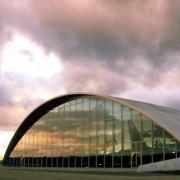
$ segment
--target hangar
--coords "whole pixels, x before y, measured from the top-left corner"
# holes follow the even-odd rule
[[[54,167],[93,168],[131,168],[150,163],[173,159],[180,157],[180,111],[147,103],[109,96],[95,94],[81,93],[75,93],[71,94],[66,94],[52,99],[44,103],[38,107],[27,116],[15,133],[6,151],[3,161],[3,165],[14,167],[20,166],[27,167]]]

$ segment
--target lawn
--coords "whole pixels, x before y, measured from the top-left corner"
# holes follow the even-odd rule
[[[169,180],[180,180],[180,175],[171,174],[149,173],[140,173],[124,171],[116,172],[85,172],[80,171],[76,172],[72,171],[67,171],[65,172],[61,170],[55,170],[45,169],[47,170],[39,169],[35,169],[37,170],[31,169],[21,169],[5,168],[1,167],[0,170],[0,179],[5,180],[140,180]]]

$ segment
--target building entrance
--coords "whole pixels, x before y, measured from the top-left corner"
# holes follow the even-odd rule
[[[136,142],[132,142],[132,146],[131,161],[131,167],[137,167],[142,164],[142,149],[141,145],[142,147],[142,142],[140,141],[134,141]]]

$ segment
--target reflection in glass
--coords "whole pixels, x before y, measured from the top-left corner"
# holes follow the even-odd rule
[[[153,162],[155,162],[163,160],[163,153],[164,143],[163,132],[164,134],[163,130],[157,123],[153,122]]]
[[[50,111],[38,120],[23,136],[15,147],[10,156],[9,161],[9,165],[14,166],[25,166],[30,167],[34,166],[51,167],[86,167],[109,168],[116,167],[121,168],[132,167],[136,167],[140,165],[172,158],[180,157],[180,143],[169,133],[162,128],[157,124],[142,114],[122,104],[99,97],[89,96],[83,96],[60,105]]]

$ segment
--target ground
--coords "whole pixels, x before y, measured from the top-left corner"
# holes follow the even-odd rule
[[[3,180],[173,180],[180,180],[180,173],[162,174],[164,173],[137,173],[134,171],[124,171],[122,170],[118,172],[113,172],[107,171],[97,172],[93,171],[91,172],[83,171],[79,171],[77,172],[69,170],[68,171],[45,169],[29,169],[15,168],[17,169],[12,168],[8,168],[0,167],[0,179]]]

